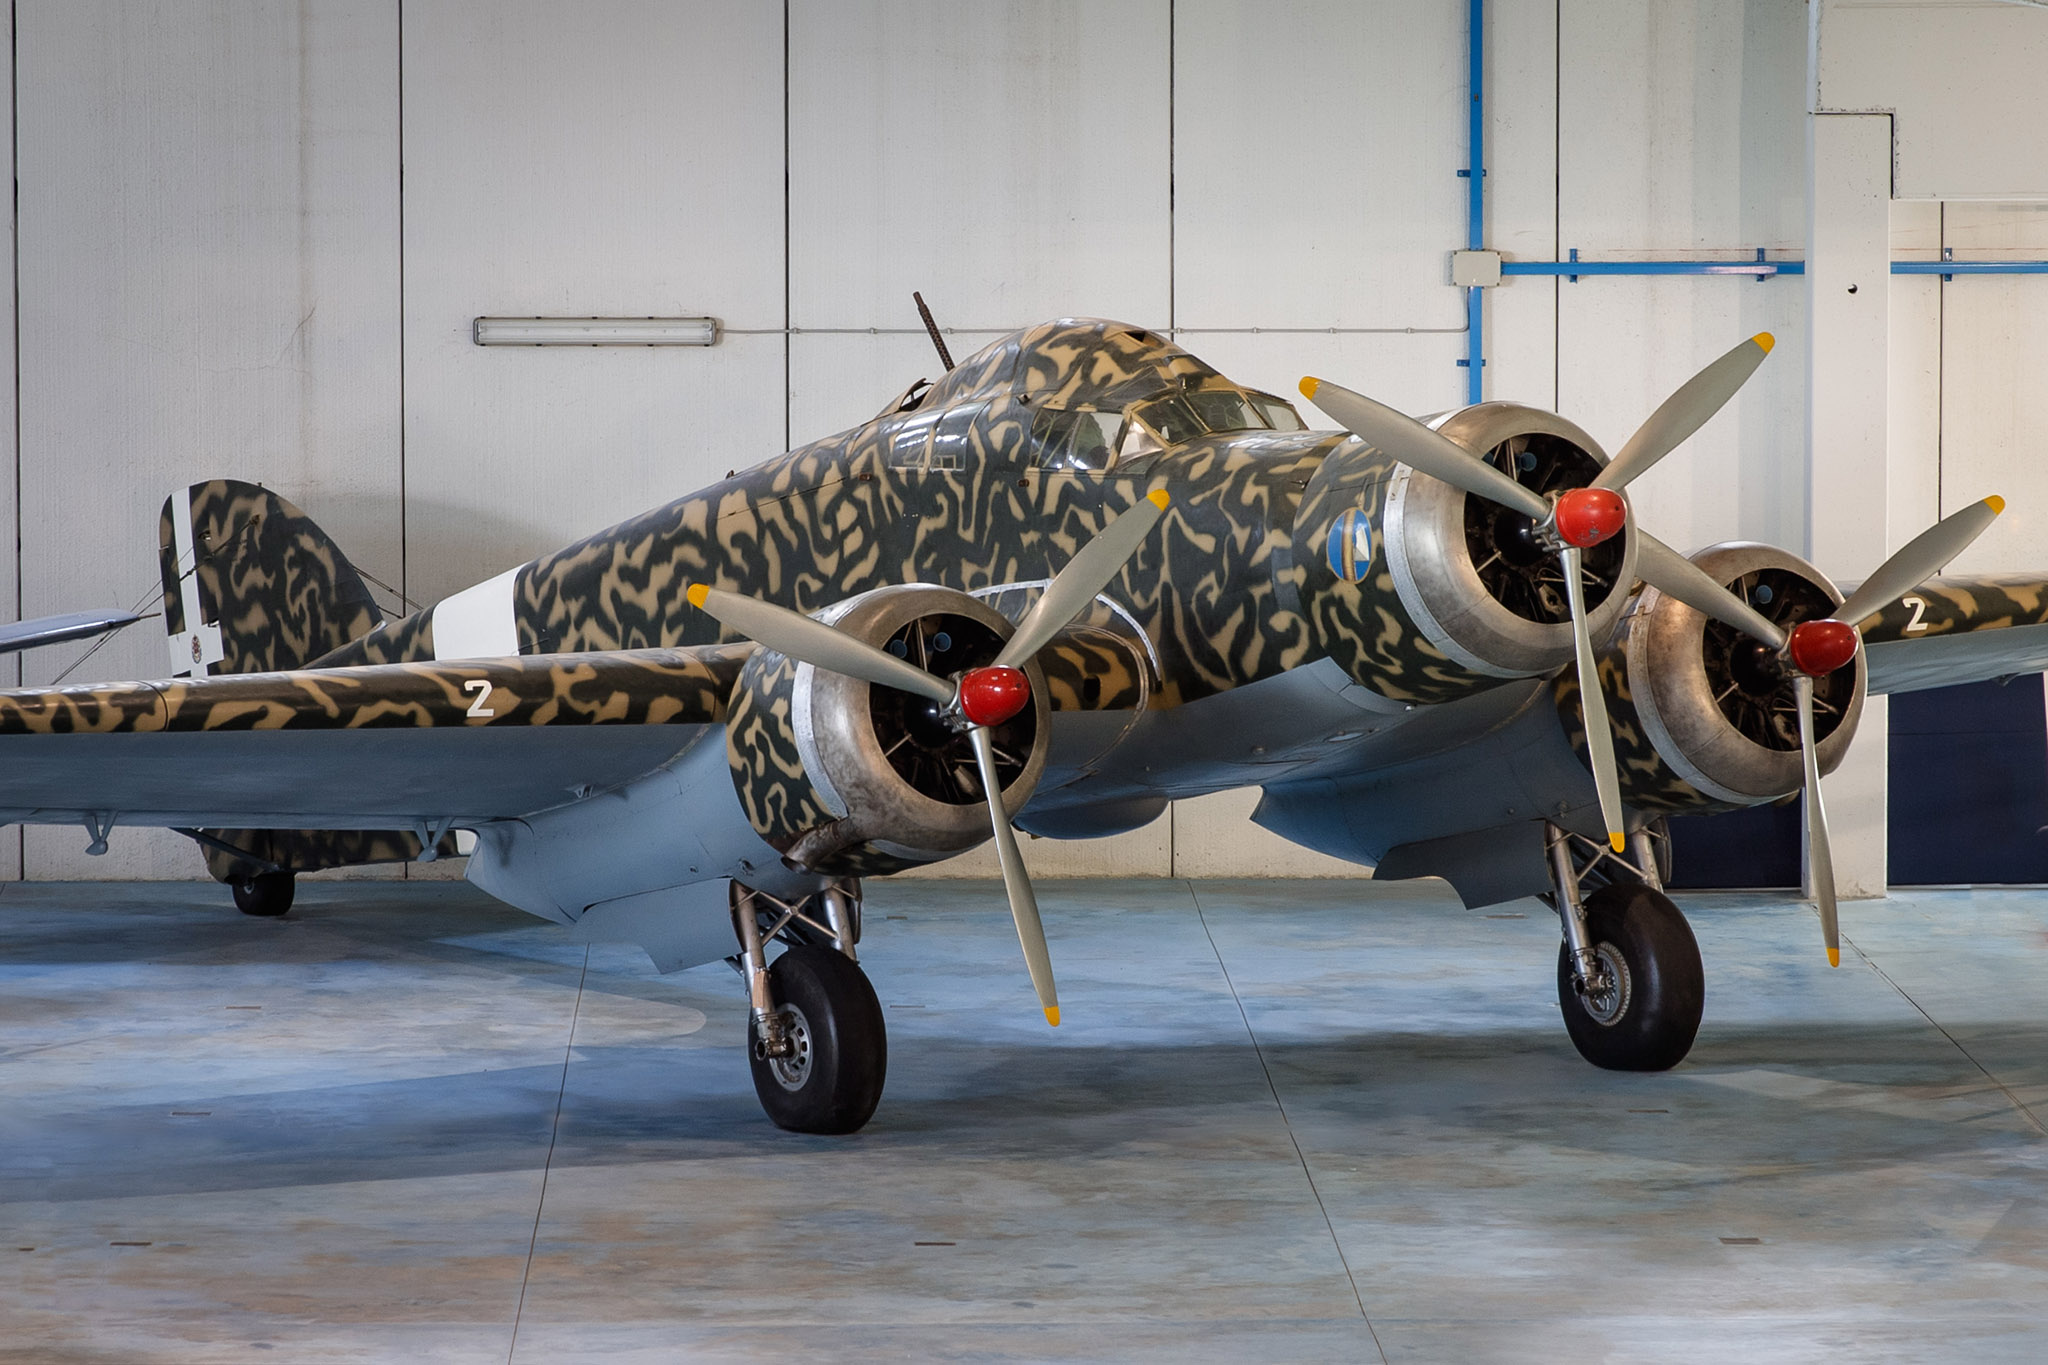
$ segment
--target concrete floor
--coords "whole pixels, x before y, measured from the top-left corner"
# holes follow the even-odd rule
[[[1580,1062],[1553,1003],[1554,921],[1532,902],[1474,914],[1435,884],[1074,882],[1042,887],[1067,1024],[1054,1034],[1040,1023],[996,885],[927,882],[873,887],[864,953],[893,1030],[889,1089],[875,1122],[856,1139],[796,1138],[762,1119],[741,1054],[742,993],[722,965],[661,979],[635,950],[584,947],[459,885],[321,884],[281,923],[242,918],[216,888],[179,885],[6,886],[0,913],[0,1361],[635,1361],[848,1358],[1279,1360],[2048,1360],[2048,892],[1931,893],[1847,906],[1844,969],[1828,971],[1810,911],[1761,895],[1689,898],[1708,967],[1708,1015],[1692,1058],[1666,1076],[1607,1075]]]

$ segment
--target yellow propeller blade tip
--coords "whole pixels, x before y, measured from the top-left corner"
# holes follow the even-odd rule
[[[1610,831],[1608,836],[1610,844],[1615,852],[1620,853],[1625,852],[1626,846],[1626,839],[1624,833]]]
[[[1169,495],[1165,489],[1155,489],[1147,494],[1147,498],[1156,506],[1163,509],[1167,506],[1170,500]]]
[[[2001,514],[2005,508],[2006,502],[2001,496],[1991,495],[1984,500],[1995,514]]]
[[[1057,1028],[1060,1024],[1061,1017],[1059,1008],[1055,1005],[1044,1007],[1044,1013],[1049,1026]]]
[[[1769,332],[1762,332],[1753,336],[1752,341],[1767,354],[1775,347],[1775,337]]]
[[[1304,397],[1313,400],[1320,386],[1320,381],[1312,377],[1304,377],[1299,384],[1299,388]]]
[[[686,589],[686,598],[695,607],[702,609],[708,599],[709,586],[701,584],[691,584]]]
[[[1838,968],[1840,961],[1840,953],[1838,948],[1833,947],[1829,947],[1826,951],[1831,968]]]

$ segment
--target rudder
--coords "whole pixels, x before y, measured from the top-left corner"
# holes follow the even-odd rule
[[[367,633],[384,619],[357,570],[324,531],[291,502],[254,484],[224,479],[199,483],[174,493],[164,502],[159,531],[164,613],[174,674],[236,674],[297,668]]]

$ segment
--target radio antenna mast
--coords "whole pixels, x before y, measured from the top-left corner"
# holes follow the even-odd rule
[[[931,312],[922,297],[920,291],[913,291],[913,300],[944,367],[948,372],[954,367],[954,363]]]

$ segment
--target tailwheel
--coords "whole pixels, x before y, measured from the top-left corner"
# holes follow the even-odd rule
[[[1641,883],[1609,885],[1591,893],[1584,901],[1585,936],[1593,960],[1581,969],[1570,941],[1560,946],[1557,974],[1559,999],[1569,1035],[1583,1058],[1608,1070],[1657,1071],[1672,1068],[1688,1054],[1698,1032],[1704,1005],[1703,967],[1696,940],[1678,907],[1658,890]]]
[[[233,879],[230,884],[237,907],[244,914],[260,917],[276,917],[284,915],[291,907],[295,894],[295,875],[287,870],[261,872]]]
[[[766,975],[776,1005],[770,1018],[754,1017],[749,1023],[749,1056],[754,1084],[763,1109],[777,1126],[795,1132],[832,1135],[849,1134],[865,1126],[879,1104],[886,1073],[886,1038],[882,1010],[871,985],[858,964],[832,948],[801,946],[788,949],[768,967]]]

